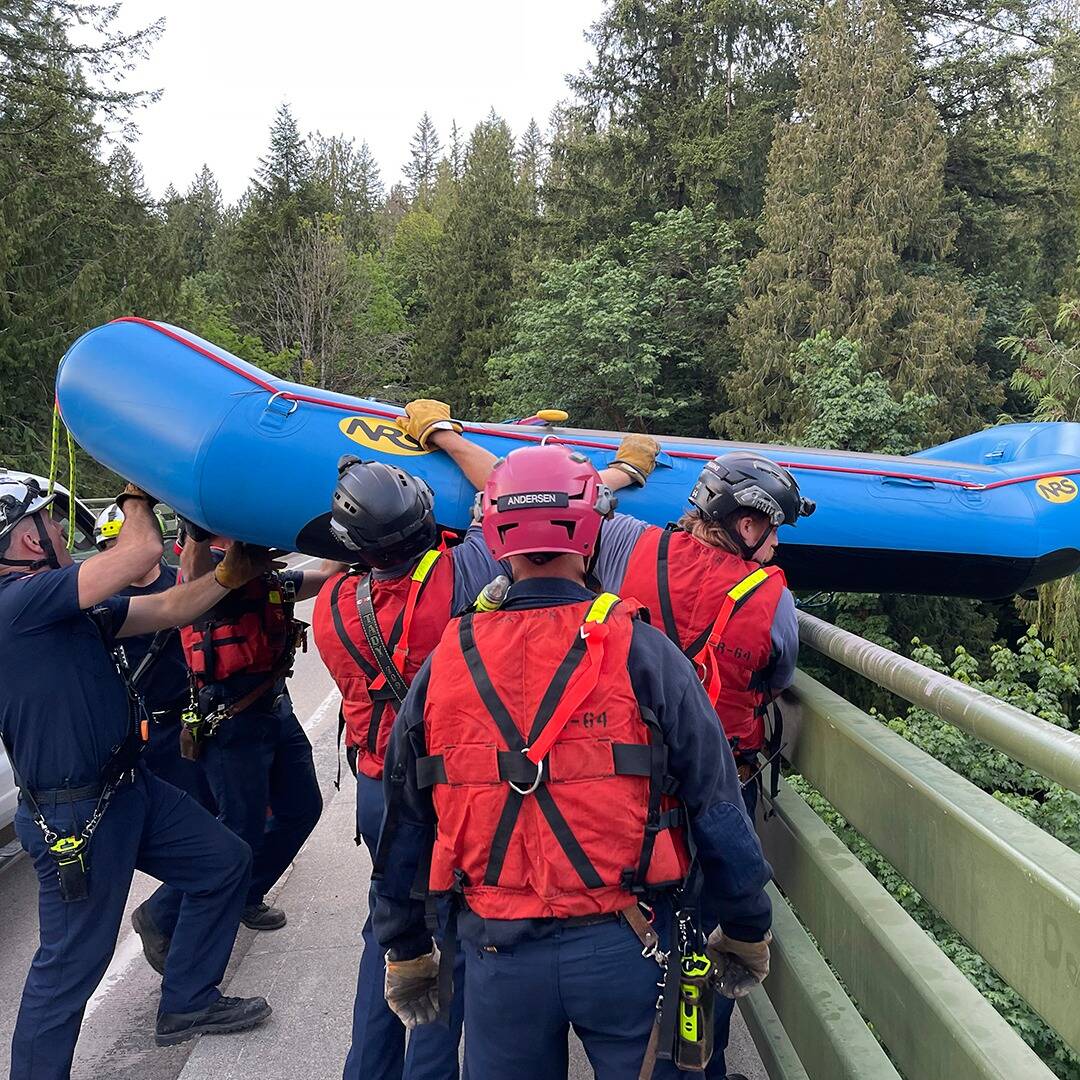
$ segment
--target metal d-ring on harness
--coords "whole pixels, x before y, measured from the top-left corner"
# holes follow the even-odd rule
[[[525,788],[520,787],[512,780],[507,780],[508,785],[520,796],[526,796],[535,793],[539,787],[543,779],[544,765],[543,758],[540,761],[535,763],[536,770],[536,774],[535,778],[529,787]],[[522,748],[520,752],[528,758],[530,747],[527,746]]]

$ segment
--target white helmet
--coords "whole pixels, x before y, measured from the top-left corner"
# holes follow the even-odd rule
[[[125,517],[121,508],[114,502],[107,507],[97,516],[94,526],[94,542],[99,549],[103,549],[105,543],[118,537],[124,523]],[[155,508],[154,515],[163,538],[165,537],[167,530],[164,518]]]
[[[8,546],[11,532],[19,522],[47,508],[56,499],[56,493],[48,494],[34,478],[23,478],[0,472],[0,565],[25,566],[34,569],[56,562],[50,541],[45,545],[52,558],[41,560],[14,560],[3,558]],[[43,528],[39,526],[39,534],[44,540],[48,540]]]

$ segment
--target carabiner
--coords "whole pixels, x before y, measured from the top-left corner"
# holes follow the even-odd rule
[[[507,781],[512,790],[523,797],[534,793],[538,788],[542,781],[543,773],[543,760],[536,764],[537,772],[536,776],[532,784],[529,788],[523,790],[512,781]],[[527,755],[529,747],[526,747],[521,750],[522,755]]]

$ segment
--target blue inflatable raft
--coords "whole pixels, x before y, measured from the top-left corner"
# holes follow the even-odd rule
[[[184,516],[222,535],[326,557],[347,557],[331,539],[326,525],[338,458],[346,452],[395,463],[426,479],[436,491],[440,522],[459,529],[467,524],[474,492],[444,453],[425,451],[393,425],[399,407],[314,389],[277,379],[182,329],[126,318],[98,328],[78,339],[59,364],[56,394],[64,420],[81,446],[97,460],[150,491]],[[992,428],[905,458],[772,446],[752,446],[794,471],[804,492],[819,504],[816,515],[783,532],[779,559],[796,588],[913,593],[986,598],[1007,596],[1076,571],[1080,563],[1080,424],[1016,424]],[[620,509],[660,525],[679,517],[702,462],[736,445],[713,440],[662,439],[665,452],[647,488],[620,493]],[[551,434],[583,451],[600,467],[611,459],[619,434],[569,429],[467,424],[466,435],[500,456]]]

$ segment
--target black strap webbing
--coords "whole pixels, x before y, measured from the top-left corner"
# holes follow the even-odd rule
[[[167,627],[156,632],[146,653],[129,678],[129,685],[137,692],[142,681],[158,660],[172,636],[179,631],[174,627]]]
[[[655,767],[653,746],[631,743],[612,743],[614,766],[613,775],[651,777]],[[521,752],[501,751],[497,752],[498,780],[528,786],[536,777],[536,768]],[[441,753],[420,758],[416,765],[418,787],[423,788],[449,783],[444,757]],[[661,744],[663,755],[663,766],[666,773],[666,748]],[[558,781],[559,776],[548,773],[550,779]],[[666,786],[663,793],[668,793]]]
[[[664,530],[658,542],[657,557],[657,587],[665,635],[677,645],[681,647],[674,615],[669,577],[669,547],[673,533],[670,528]]]
[[[408,685],[394,664],[377,618],[372,599],[371,574],[367,574],[358,582],[356,594],[357,608],[361,624],[367,643],[386,682],[399,702],[404,701],[408,691]]]
[[[330,594],[330,608],[335,629],[342,644],[351,658],[369,681],[374,680],[379,672],[360,653],[346,631],[339,609],[339,593],[348,576],[341,576],[335,584]]]
[[[494,687],[476,648],[472,614],[467,614],[459,622],[459,639],[467,665],[481,699],[511,751],[519,755],[526,744],[511,716]],[[541,783],[534,795],[557,841],[587,888],[601,888],[603,883],[562,814],[545,784]],[[542,732],[558,703],[569,680],[586,654],[581,637],[577,636],[557,669],[551,684],[543,697],[532,727],[532,738]],[[524,800],[520,794],[510,789],[493,838],[484,883],[496,886],[512,832]]]

